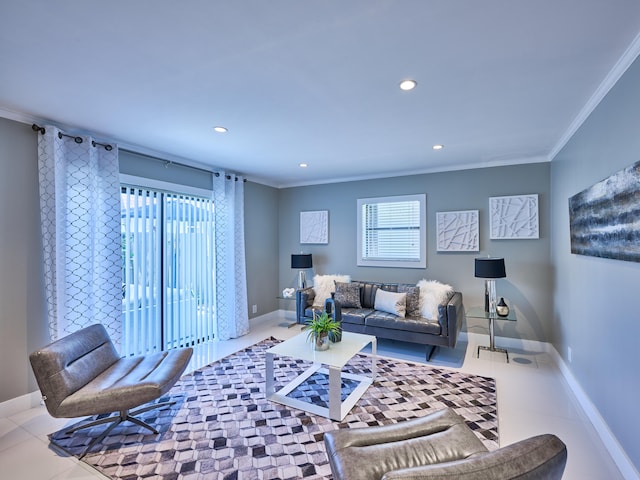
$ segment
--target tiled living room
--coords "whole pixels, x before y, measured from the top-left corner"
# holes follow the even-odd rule
[[[505,470],[526,467],[513,460],[513,447],[545,433],[567,446],[566,466],[561,453],[544,464],[566,479],[640,479],[638,351],[638,299],[633,287],[640,277],[639,222],[640,4],[621,0],[390,2],[385,0],[230,4],[214,0],[179,6],[167,0],[92,4],[26,0],[0,6],[0,200],[0,469],[2,478],[56,479],[71,478],[238,478],[380,478],[389,461],[402,473],[402,457],[426,479],[428,448],[412,448],[412,438],[392,450],[389,433],[412,435],[443,411],[455,412],[445,434],[460,431],[470,443],[449,441],[467,469],[493,460]],[[146,354],[148,359],[187,357],[184,348],[194,348],[189,365],[143,366],[165,376],[147,392],[145,379],[123,374],[124,395],[108,375],[95,375],[68,404],[43,406],[40,393],[47,388],[31,357],[56,339],[67,339],[95,322],[103,325],[117,346],[107,354],[83,341],[89,360],[62,362],[62,372],[74,371],[64,389],[99,370],[95,354],[123,366]],[[345,341],[299,352],[289,343],[318,304],[298,302],[324,275],[347,278],[331,283]],[[125,420],[101,439],[104,424],[68,434],[65,427],[103,412],[86,411],[95,402],[116,415],[146,405],[148,395],[170,405],[139,414],[146,426]],[[337,441],[359,431],[376,438],[373,462],[364,448],[349,461]],[[448,295],[427,302],[422,284],[451,286]],[[498,273],[477,270],[483,260],[502,260]],[[325,368],[298,376],[317,354]],[[422,432],[416,443],[436,438]]]
[[[527,437],[548,432],[557,434],[568,446],[569,455],[564,477],[568,479],[624,479],[560,373],[552,356],[546,352],[513,349],[511,363],[507,365],[500,354],[483,354],[477,358],[475,344],[486,344],[485,336],[478,335],[468,340],[462,371],[496,378],[498,397],[498,416],[500,444],[509,444]],[[108,478],[71,456],[61,455],[50,448],[47,435],[74,421],[63,419],[52,419],[43,407],[37,407],[14,414],[1,420],[0,463],[7,478],[70,479],[85,479]],[[208,364],[271,336],[283,340],[301,332],[299,327],[289,328],[283,313],[256,320],[249,335],[226,342],[216,342],[196,349],[189,371]],[[420,355],[413,355],[413,361],[425,361]],[[294,474],[286,478],[295,478],[300,471],[293,469]],[[441,368],[456,370],[452,366]]]

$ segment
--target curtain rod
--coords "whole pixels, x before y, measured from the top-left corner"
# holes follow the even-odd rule
[[[217,177],[219,177],[221,173],[189,165],[161,159],[152,156],[144,155],[146,157],[164,163],[165,169],[172,165],[176,165],[182,167],[196,170],[215,175]],[[61,139],[62,137],[73,138],[75,142],[79,144],[83,143],[82,137],[69,135],[59,132],[57,136]],[[92,139],[92,146],[95,147],[96,145],[103,146],[107,151],[111,151],[113,149],[112,145],[97,142]],[[32,126],[32,130],[40,133],[44,135],[46,131],[45,128],[34,123]],[[119,149],[125,152],[140,155],[140,153],[131,150],[123,149]],[[226,174],[225,177],[229,180],[232,178],[230,174]],[[235,181],[237,181],[239,177],[235,176]],[[246,177],[243,182],[247,181]]]
[[[136,155],[141,155],[152,160],[163,163],[165,168],[169,168],[169,167],[174,165],[183,168],[187,168],[214,175],[219,178],[221,172],[217,172],[203,168],[198,167],[178,162],[175,162],[170,160],[166,160],[155,157],[137,152],[132,150],[124,149],[119,149],[122,151]],[[225,174],[226,179],[230,180],[233,177],[229,174]],[[234,177],[236,182],[238,180],[237,176]],[[243,182],[247,181],[246,177]]]
[[[66,134],[58,131],[58,138],[61,139],[65,137],[74,139],[75,143],[79,144],[83,143],[83,138],[79,136],[75,136]],[[92,140],[92,146],[95,147],[98,145],[104,147],[106,151],[110,151],[113,149],[113,145],[101,143]],[[40,133],[44,135],[46,131],[45,127],[38,126],[37,124],[32,124],[32,130]]]

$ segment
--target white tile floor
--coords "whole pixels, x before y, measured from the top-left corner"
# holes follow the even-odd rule
[[[572,480],[615,480],[623,478],[588,420],[575,399],[551,357],[546,353],[511,351],[511,362],[506,364],[504,354],[481,352],[481,358],[475,358],[476,337],[483,343],[487,337],[474,335],[469,341],[461,371],[492,377],[497,380],[500,445],[505,445],[536,434],[550,432],[559,436],[568,446],[568,462],[563,479]],[[58,479],[91,480],[106,478],[81,462],[64,456],[49,448],[47,435],[71,422],[50,417],[42,406],[24,411],[8,417],[0,417],[0,477],[4,479],[37,480]],[[205,348],[197,348],[190,369],[198,368],[270,336],[283,339],[300,332],[299,327],[288,329],[285,319],[275,318],[253,322],[251,333],[241,338],[226,342],[213,343]]]

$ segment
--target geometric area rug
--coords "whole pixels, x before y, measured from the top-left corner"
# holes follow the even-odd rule
[[[169,480],[216,479],[227,480],[262,479],[332,479],[323,440],[325,432],[340,428],[354,428],[395,423],[422,416],[448,406],[461,415],[489,450],[498,448],[498,430],[495,381],[491,378],[385,358],[377,358],[377,378],[341,423],[265,400],[265,350],[279,342],[272,337],[184,376],[162,400],[170,398],[178,402],[170,408],[146,412],[139,417],[157,428],[157,435],[126,421],[117,427],[82,460],[109,478],[128,480],[140,479]],[[52,445],[72,455],[79,456],[92,439],[107,426],[99,425],[67,436],[64,429],[49,436]],[[311,365],[307,362],[284,357],[274,357],[277,390]],[[326,401],[326,378],[312,377],[293,394],[316,403]],[[370,374],[370,358],[358,353],[342,370],[357,374]],[[343,395],[351,386],[343,381]]]

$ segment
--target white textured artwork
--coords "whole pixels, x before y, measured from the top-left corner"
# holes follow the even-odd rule
[[[538,194],[527,195],[495,197],[490,197],[490,239],[539,239]]]
[[[328,211],[308,211],[306,212],[300,212],[300,243],[305,244],[328,244]]]
[[[478,210],[471,210],[467,211],[437,212],[437,251],[459,252],[462,251],[479,251],[479,214]]]

